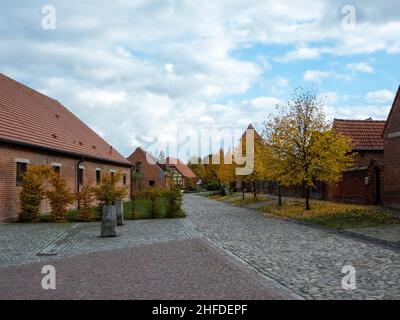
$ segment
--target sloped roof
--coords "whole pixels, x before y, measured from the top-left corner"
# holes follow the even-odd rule
[[[184,177],[193,178],[197,178],[197,177],[189,167],[180,160],[172,157],[167,157],[165,161],[167,166],[174,166]]]
[[[128,157],[128,160],[132,161],[132,165],[133,164],[133,160],[132,158],[138,153],[143,153],[146,157],[148,164],[153,166],[161,172],[164,173],[164,172],[160,166],[159,163],[159,159],[154,156],[153,155],[142,148],[141,147],[137,147],[133,153]]]
[[[382,137],[385,132],[390,119],[391,119],[391,117],[394,112],[395,106],[400,104],[396,104],[397,100],[400,99],[400,86],[399,86],[395,97],[392,104],[390,111],[388,115],[387,121],[386,121],[384,129],[382,133]]]
[[[27,145],[56,151],[68,154],[87,157],[110,162],[115,162],[126,165],[131,165],[128,161],[109,144],[60,103],[53,99],[30,88],[0,73],[0,140],[15,143],[21,143]]]
[[[353,150],[383,150],[383,144],[382,133],[385,126],[386,121],[376,120],[354,120],[338,119],[334,119],[333,128],[352,139],[351,146]]]

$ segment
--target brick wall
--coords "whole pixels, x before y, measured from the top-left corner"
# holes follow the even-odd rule
[[[53,154],[12,145],[0,145],[0,221],[12,220],[17,218],[20,210],[19,205],[19,195],[22,187],[16,185],[16,158],[29,160],[29,165],[51,165],[55,163],[61,164],[61,174],[66,180],[68,188],[73,192],[76,190],[77,180],[76,174],[77,170],[77,162],[79,159],[72,157]],[[120,169],[126,172],[127,178],[126,184],[127,194],[126,200],[130,195],[130,168],[116,165],[92,161],[85,161],[80,164],[84,167],[84,182],[92,179],[94,186],[96,182],[96,168],[100,168],[103,173],[112,170],[116,171]],[[42,204],[42,212],[49,212],[50,208],[48,201],[44,200]],[[76,208],[76,203],[71,206],[71,208]],[[122,179],[118,185],[123,185]]]
[[[389,207],[400,208],[400,135],[400,99],[398,98],[395,102],[388,121],[384,136],[384,147],[385,153],[384,160],[385,172],[384,195],[384,205]]]
[[[383,193],[383,189],[384,173],[382,164],[384,155],[383,152],[359,152],[354,158],[354,167],[360,168],[361,167],[369,167],[361,170],[360,169],[347,171],[344,172],[341,181],[335,184],[328,184],[326,187],[327,200],[350,202],[364,204],[375,204],[379,198],[382,199]],[[379,176],[381,188],[380,189],[380,197],[377,196],[377,173]],[[365,177],[369,177],[369,183],[365,185]],[[378,174],[376,171],[378,167],[379,169]]]
[[[154,181],[154,187],[165,187],[166,183],[166,180],[162,170],[155,164],[150,163],[147,161],[146,154],[143,149],[137,148],[135,151],[128,159],[132,164],[139,162],[141,163],[141,168],[142,176],[139,181],[133,181],[133,190],[137,191],[145,189],[149,187],[150,181]]]

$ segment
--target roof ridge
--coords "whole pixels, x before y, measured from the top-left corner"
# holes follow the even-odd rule
[[[355,122],[369,122],[367,123],[374,122],[386,122],[386,120],[375,120],[371,119],[373,120],[363,119],[365,120],[361,119],[348,119],[334,118],[334,121],[338,121]]]

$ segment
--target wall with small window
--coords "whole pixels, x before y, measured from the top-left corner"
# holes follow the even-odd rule
[[[76,191],[78,182],[81,185],[90,182],[94,186],[101,181],[102,174],[106,172],[122,170],[125,174],[118,184],[120,186],[125,186],[127,191],[127,199],[129,199],[131,178],[129,167],[115,165],[93,161],[83,161],[79,166],[78,162],[80,159],[69,156],[63,156],[48,152],[40,151],[13,145],[4,144],[0,144],[0,221],[14,220],[18,215],[19,211],[19,195],[21,191],[21,186],[23,173],[28,169],[30,165],[45,165],[50,167],[55,171],[62,175],[67,182],[67,186],[72,192]],[[50,206],[47,201],[42,201],[42,212],[50,212]],[[70,206],[71,209],[76,207],[76,202]]]

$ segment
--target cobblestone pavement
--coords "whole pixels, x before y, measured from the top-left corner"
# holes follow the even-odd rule
[[[325,230],[265,216],[253,210],[235,207],[221,202],[194,195],[186,195],[184,203],[185,210],[189,218],[186,223],[190,223],[197,232],[205,236],[215,243],[236,255],[264,274],[274,279],[305,298],[326,299],[400,299],[400,254],[387,248]],[[341,273],[343,266],[349,264],[356,268],[356,290],[343,290],[341,285],[342,277],[346,275]]]
[[[100,238],[100,223],[96,222],[92,223],[77,223],[59,224],[49,223],[27,224],[12,223],[8,224],[0,224],[0,267],[56,259],[74,255],[95,252],[124,248],[146,244],[150,244],[174,240],[182,240],[194,237],[184,227],[179,219],[164,219],[162,220],[147,220],[125,221],[125,225],[117,228],[117,238]]]
[[[184,195],[184,208],[189,217],[182,219],[145,220],[126,221],[124,226],[117,228],[118,237],[114,238],[99,238],[100,223],[40,224],[0,224],[0,298],[138,298],[187,298],[206,299],[232,298],[243,299],[296,298],[339,299],[400,299],[400,253],[382,246],[347,237],[337,233],[265,216],[254,210],[236,207],[195,195]],[[63,289],[51,294],[38,288],[42,275],[39,270],[43,264],[48,262],[55,265],[59,276],[58,287]],[[357,289],[344,291],[341,286],[342,266],[350,264],[356,268]]]
[[[0,268],[0,278],[1,282],[0,299],[197,299],[291,299],[295,298],[292,294],[281,288],[274,283],[235,260],[222,254],[220,250],[200,239],[188,239],[161,242],[122,249],[73,256],[50,262],[56,268],[56,290],[44,290],[41,286],[42,277],[41,270],[43,263],[36,263]]]

